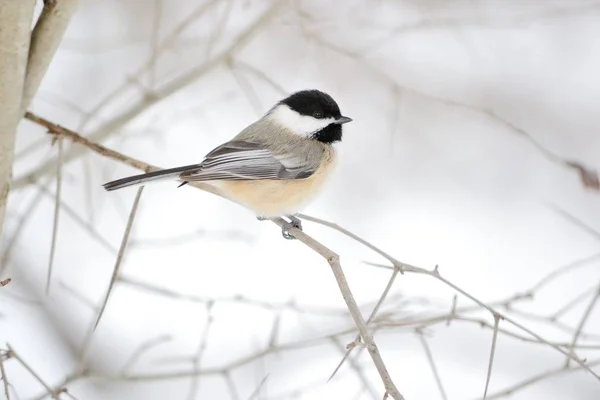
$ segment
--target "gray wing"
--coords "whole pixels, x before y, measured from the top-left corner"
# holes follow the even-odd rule
[[[300,157],[291,153],[275,154],[260,143],[238,140],[233,140],[216,148],[206,155],[205,159],[196,169],[187,171],[179,176],[188,181],[231,180],[285,179],[299,179],[306,178],[313,174],[318,165],[312,165],[304,157]]]

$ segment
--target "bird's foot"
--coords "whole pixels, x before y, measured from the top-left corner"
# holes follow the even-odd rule
[[[285,239],[290,240],[296,239],[293,235],[288,232],[293,228],[295,228],[301,231],[302,231],[302,224],[300,219],[292,215],[288,215],[287,218],[290,219],[290,222],[286,222],[282,227],[282,235]]]

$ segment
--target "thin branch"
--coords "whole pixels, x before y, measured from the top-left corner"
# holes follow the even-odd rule
[[[598,252],[576,260],[566,265],[557,268],[552,272],[543,278],[531,287],[528,291],[528,293],[532,293],[538,291],[543,287],[547,285],[558,278],[563,275],[571,272],[580,268],[586,267],[595,262],[600,261],[600,252]]]
[[[490,351],[489,362],[487,372],[485,387],[484,391],[483,400],[486,400],[491,376],[494,359],[497,339],[498,333],[499,322],[501,317],[497,312],[494,316],[494,327],[491,347]]]
[[[30,112],[25,112],[25,119],[29,120],[48,129],[52,134],[61,136],[68,139],[73,142],[81,145],[103,156],[120,162],[145,172],[150,172],[160,170],[160,168],[151,165],[127,156],[107,148],[101,145],[97,144],[73,131],[62,127],[36,115]],[[195,182],[192,185],[210,193],[223,197],[216,189],[209,185]]]
[[[141,344],[131,355],[127,360],[121,370],[121,374],[125,375],[132,367],[141,357],[145,353],[151,349],[172,340],[172,336],[168,335],[161,335],[152,339],[151,339],[146,342]]]
[[[135,218],[142,192],[143,192],[144,186],[140,186],[138,190],[129,216],[124,234],[121,243],[113,271],[112,277],[105,295],[104,300],[100,309],[94,326],[94,330],[96,329],[103,314],[106,306],[113,287],[119,276],[119,271],[127,245],[131,229]]]
[[[221,297],[203,297],[196,295],[177,292],[173,290],[161,287],[156,285],[131,278],[125,275],[123,275],[118,278],[119,283],[128,285],[134,288],[151,292],[158,295],[182,301],[205,304],[212,302],[220,302],[244,304],[262,308],[267,310],[276,311],[284,309],[290,310],[299,313],[307,313],[331,316],[345,316],[343,311],[332,308],[310,307],[306,306],[301,308],[297,304],[292,302],[282,303],[274,303],[271,301],[265,301],[251,298],[241,295],[236,295]]]
[[[257,388],[254,390],[248,399],[249,400],[254,400],[259,395],[269,376],[270,375],[266,375],[261,381]]]
[[[369,392],[372,399],[378,399],[380,396],[372,386],[370,383],[368,378],[356,360],[357,359],[351,359],[348,361],[351,368],[355,373],[358,378],[361,382],[365,391]],[[343,346],[337,337],[335,336],[331,338],[335,346],[339,349],[341,353],[345,353],[345,358],[347,354],[347,347]]]
[[[228,388],[230,394],[231,400],[240,400],[240,398],[230,373],[229,371],[224,371],[223,373],[223,377],[225,381]]]
[[[57,159],[56,180],[56,186],[53,227],[49,260],[46,285],[46,295],[49,294],[55,254],[58,232],[59,218],[61,206],[62,171],[63,140],[60,136],[57,140],[58,155]]]
[[[361,336],[385,387],[387,393],[395,400],[403,400],[404,398],[396,387],[389,374],[377,347],[355,300],[353,296],[340,264],[340,257],[334,252],[305,233],[294,228],[290,230],[290,234],[323,257],[327,261],[331,268],[341,293],[344,299],[352,317],[359,330]],[[282,218],[276,218],[271,221],[276,223],[279,227],[283,228],[286,223]]]
[[[63,390],[62,388],[55,390],[50,387],[32,368],[29,364],[22,359],[19,354],[15,352],[13,348],[7,343],[7,347],[9,351],[10,358],[13,358],[19,362],[47,391],[47,395],[49,395],[56,400],[60,400],[59,395]]]
[[[557,368],[534,376],[500,391],[499,391],[488,396],[487,400],[493,400],[509,396],[517,391],[533,385],[541,381],[570,373],[579,371],[585,368],[582,366],[572,366],[568,368],[561,367]],[[587,363],[587,368],[591,368],[600,365],[600,358]]]
[[[198,346],[197,353],[194,358],[192,362],[194,371],[198,371],[200,367],[202,358],[204,354],[207,345],[208,337],[213,320],[212,311],[214,302],[209,302],[206,306],[206,311],[207,315],[205,324],[201,336]],[[194,400],[196,397],[196,392],[198,387],[199,381],[199,374],[195,374],[191,379],[190,388],[188,394],[188,400]]]
[[[554,343],[549,341],[512,319],[500,313],[492,307],[471,295],[454,284],[444,278],[440,275],[437,267],[432,270],[428,270],[408,264],[399,264],[399,266],[403,271],[427,275],[431,276],[457,291],[491,313],[493,315],[498,314],[502,319],[532,336],[542,343],[546,344],[562,354],[570,358],[589,372],[596,378],[600,380],[600,376],[586,365],[584,361],[564,350]],[[374,263],[367,263],[370,265],[388,269],[397,268],[398,266],[392,267]]]
[[[390,278],[383,292],[375,306],[372,311],[367,321],[367,325],[372,322],[388,294],[397,276],[399,271],[398,269],[394,269]],[[328,382],[333,378],[350,355],[350,354],[356,346],[360,339],[360,335],[357,335],[353,342],[348,345],[346,352],[342,359],[338,364],[333,372],[330,376],[327,381]]]
[[[84,230],[95,240],[110,253],[117,253],[117,249],[95,230],[93,226],[89,223],[88,223],[80,216],[77,213],[71,206],[62,200],[61,199],[60,206],[62,211],[68,216],[72,218],[72,220]],[[50,197],[55,198],[54,194],[44,186],[38,185],[39,190],[45,195]],[[130,247],[132,242],[130,241]]]
[[[576,331],[568,348],[569,353],[573,355],[573,349],[576,344],[583,329],[587,321],[590,316],[592,311],[600,298],[600,284],[599,282],[596,292],[589,303],[587,307],[578,324]],[[569,367],[570,357],[565,360],[565,368]]]
[[[447,400],[448,398],[442,382],[430,348],[428,343],[425,337],[423,332],[421,330],[417,330],[417,335],[424,349],[427,358],[429,363],[441,396],[443,400]]]
[[[8,379],[4,366],[3,356],[1,354],[0,356],[0,373],[3,383],[4,391],[6,399],[6,400],[10,400],[9,385]]]
[[[564,305],[548,317],[549,319],[553,320],[557,319],[569,311],[592,294],[597,290],[597,284],[595,286],[584,291]]]

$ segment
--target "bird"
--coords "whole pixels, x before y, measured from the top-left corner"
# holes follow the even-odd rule
[[[282,236],[287,239],[295,239],[289,232],[291,228],[302,230],[301,220],[295,215],[309,204],[324,187],[335,168],[338,156],[336,146],[343,138],[343,125],[353,120],[349,117],[343,116],[337,103],[330,95],[320,90],[312,89],[298,91],[277,102],[270,110],[231,139],[206,154],[202,162],[118,179],[104,184],[105,190],[110,191],[158,180],[175,179],[182,181],[178,188],[190,182],[202,182],[216,187],[224,196],[254,212],[259,221],[283,216],[290,220],[282,226]]]

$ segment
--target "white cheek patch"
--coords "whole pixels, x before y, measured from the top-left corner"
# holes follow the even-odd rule
[[[300,136],[307,137],[333,123],[336,119],[332,118],[317,119],[311,116],[302,115],[283,104],[281,104],[271,111],[268,117],[269,118],[278,124],[286,128],[295,134]]]

